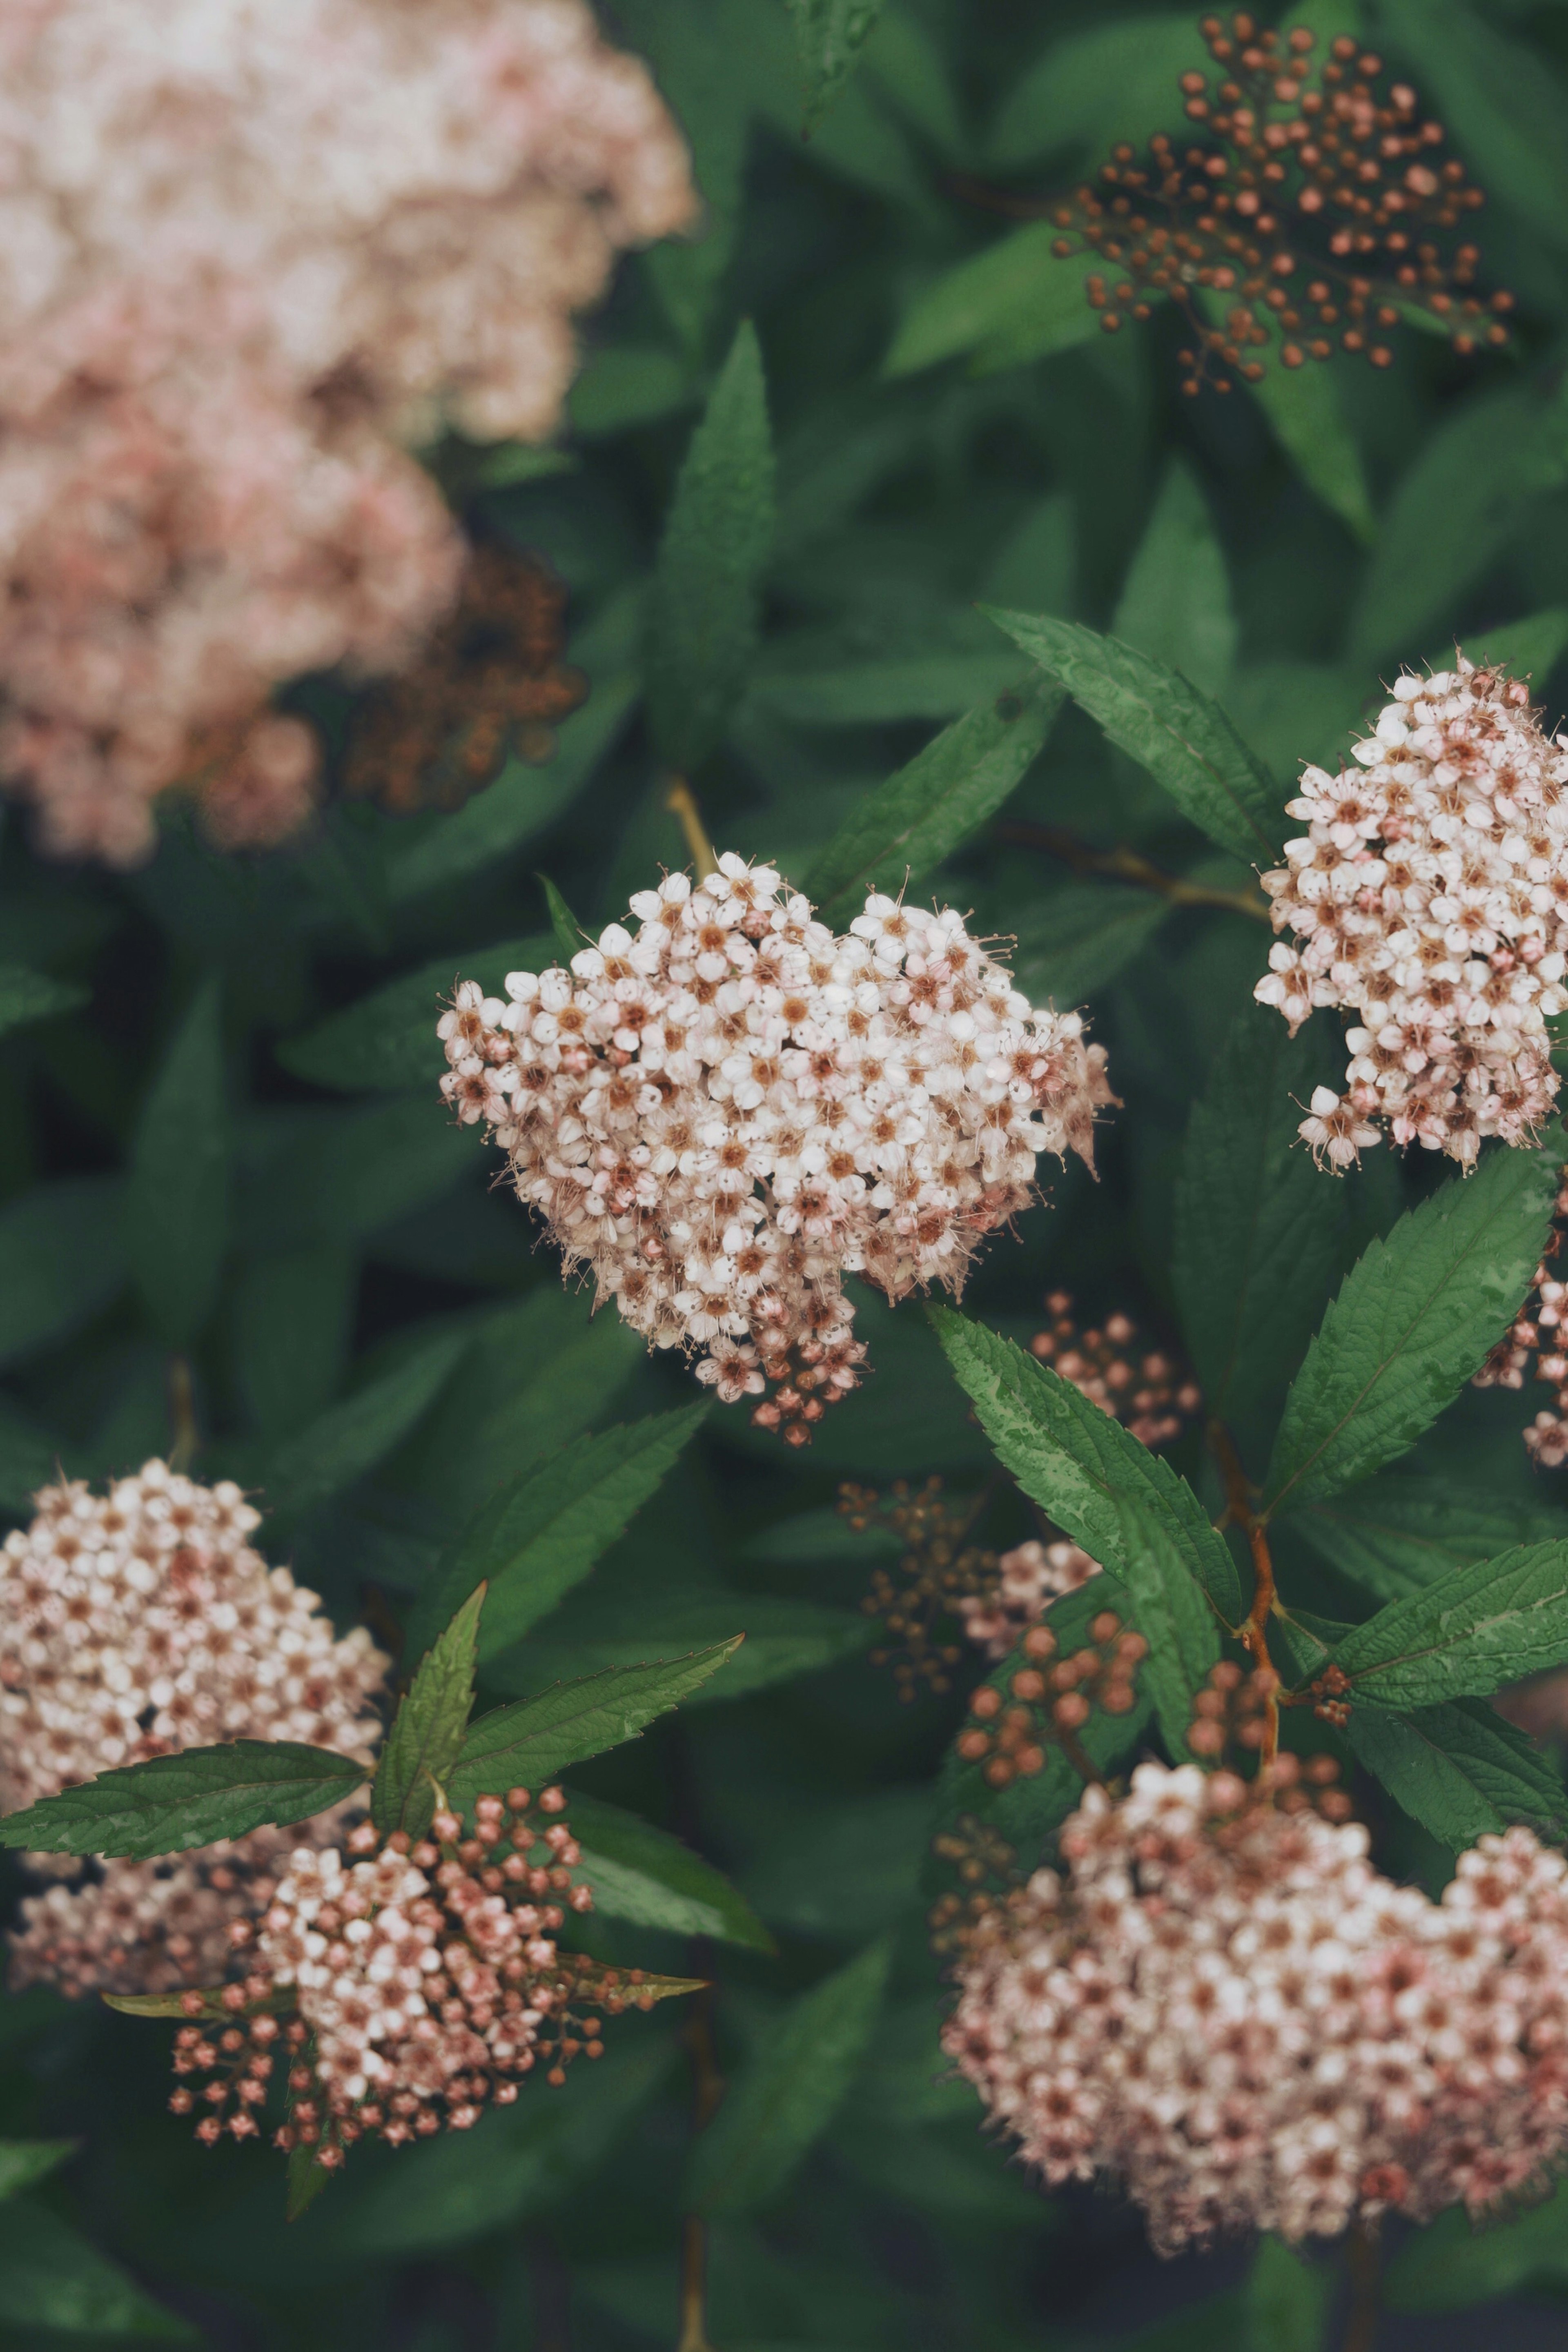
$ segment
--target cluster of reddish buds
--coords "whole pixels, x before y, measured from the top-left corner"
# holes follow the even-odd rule
[[[939,1627],[963,1619],[965,1603],[982,1599],[995,1588],[1000,1569],[996,1555],[963,1540],[976,1514],[973,1501],[948,1501],[941,1477],[933,1475],[916,1490],[905,1480],[895,1481],[887,1495],[847,1482],[840,1487],[837,1508],[857,1533],[877,1527],[895,1535],[905,1548],[895,1567],[877,1566],[861,1608],[881,1621],[889,1639],[871,1653],[871,1663],[890,1667],[900,1700],[912,1701],[922,1685],[941,1695],[951,1689],[953,1671],[964,1651],[962,1641],[939,1639]]]
[[[845,1400],[859,1385],[868,1349],[855,1340],[827,1302],[810,1299],[803,1310],[804,1333],[791,1340],[786,1334],[760,1330],[756,1339],[758,1370],[772,1391],[753,1409],[750,1417],[753,1425],[777,1433],[796,1449],[810,1443],[812,1432],[829,1407]],[[779,1344],[769,1353],[768,1340],[776,1337]]]
[[[1207,1763],[1217,1763],[1235,1748],[1258,1756],[1268,1745],[1270,1701],[1279,1698],[1279,1676],[1267,1665],[1249,1672],[1232,1660],[1216,1663],[1193,1701],[1194,1720],[1186,1739],[1192,1753]],[[1312,1809],[1334,1823],[1351,1819],[1353,1807],[1348,1793],[1334,1786],[1340,1776],[1339,1763],[1323,1752],[1304,1759],[1281,1748],[1252,1785],[1260,1792],[1265,1789],[1279,1807],[1289,1813]]]
[[[1030,1339],[1030,1351],[1150,1448],[1172,1442],[1202,1409],[1202,1395],[1194,1381],[1159,1349],[1139,1352],[1137,1325],[1120,1310],[1108,1317],[1102,1328],[1079,1330],[1073,1315],[1074,1300],[1069,1293],[1058,1290],[1048,1295],[1044,1302],[1051,1322]]]
[[[1123,143],[1098,176],[1050,212],[1063,234],[1052,248],[1060,257],[1093,251],[1112,268],[1087,278],[1088,298],[1109,332],[1169,298],[1186,314],[1194,344],[1180,354],[1189,395],[1206,379],[1223,393],[1235,378],[1259,381],[1271,346],[1288,369],[1342,350],[1385,368],[1394,355],[1386,337],[1408,310],[1424,313],[1462,353],[1508,341],[1509,294],[1496,293],[1486,306],[1473,291],[1479,250],[1468,242],[1447,253],[1442,241],[1484,200],[1458,162],[1442,158],[1443,126],[1422,116],[1416,91],[1403,81],[1379,91],[1384,62],[1348,37],[1335,37],[1321,68],[1313,65],[1314,34],[1301,27],[1284,35],[1242,14],[1201,22],[1217,76],[1191,71],[1180,79],[1195,145],[1156,135],[1142,163]]]
[[[1085,1769],[1077,1739],[1096,1706],[1112,1716],[1127,1715],[1136,1705],[1135,1672],[1150,1648],[1143,1635],[1125,1628],[1117,1612],[1106,1609],[1090,1621],[1089,1643],[1068,1656],[1058,1656],[1058,1638],[1047,1624],[1036,1625],[1025,1635],[1022,1645],[1027,1664],[1009,1675],[1006,1694],[991,1683],[979,1687],[971,1702],[971,1722],[957,1738],[957,1753],[965,1762],[982,1764],[986,1781],[997,1790],[1044,1770],[1048,1745],[1057,1744],[1079,1770]]]
[[[1553,1223],[1521,1311],[1476,1376],[1472,1385],[1520,1391],[1531,1374],[1533,1355],[1533,1378],[1553,1390],[1553,1409],[1543,1409],[1523,1433],[1524,1444],[1538,1467],[1557,1468],[1568,1460],[1568,1285],[1552,1277],[1550,1267],[1560,1254],[1568,1223],[1568,1173],[1556,1199]]]

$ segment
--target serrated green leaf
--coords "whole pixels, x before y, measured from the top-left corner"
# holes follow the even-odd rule
[[[813,863],[801,884],[823,920],[837,926],[861,912],[868,890],[897,892],[908,882],[918,882],[998,808],[1018,783],[1045,740],[1065,697],[1053,686],[1030,685],[964,715],[864,801]]]
[[[1568,1807],[1568,1791],[1535,1743],[1479,1701],[1460,1699],[1401,1715],[1377,1706],[1353,1706],[1345,1734],[1359,1762],[1377,1778],[1406,1812],[1443,1844],[1458,1853],[1511,1822],[1521,1822],[1552,1838],[1560,1837]]]
[[[230,1151],[226,1108],[221,993],[216,979],[205,982],[168,1048],[140,1117],[132,1144],[125,1202],[126,1244],[133,1276],[157,1327],[173,1347],[186,1348],[205,1323],[215,1301],[229,1232]]]
[[[639,1926],[686,1936],[701,1936],[765,1952],[773,1950],[773,1939],[740,1893],[724,1876],[674,1837],[625,1810],[570,1790],[568,1820],[583,1855],[574,1875],[591,1885],[596,1913]]]
[[[973,353],[981,369],[1015,365],[1086,342],[1100,334],[1100,316],[1087,299],[1086,278],[1098,264],[1094,256],[1058,257],[1050,249],[1061,233],[1048,223],[1033,223],[1014,231],[943,274],[917,297],[901,320],[882,367],[885,377],[901,378],[957,356]]]
[[[146,1859],[179,1853],[246,1834],[260,1825],[300,1822],[342,1801],[364,1782],[365,1767],[333,1751],[290,1741],[240,1740],[181,1752],[116,1769],[0,1818],[0,1846],[55,1853]]]
[[[1411,1446],[1475,1373],[1521,1307],[1546,1236],[1564,1148],[1558,1130],[1536,1151],[1495,1150],[1470,1177],[1455,1177],[1365,1251],[1331,1302],[1287,1401],[1265,1486],[1268,1509],[1300,1508],[1367,1476]]]
[[[436,1807],[436,1783],[444,1784],[460,1754],[473,1705],[479,1623],[486,1589],[482,1582],[475,1589],[424,1656],[393,1721],[372,1783],[371,1812],[375,1827],[384,1834],[402,1829],[416,1839],[426,1833]]]
[[[1218,705],[1179,674],[1117,640],[1067,621],[992,609],[989,616],[1048,673],[1057,677],[1112,741],[1146,769],[1192,823],[1228,853],[1251,864],[1276,859],[1282,833],[1284,794],[1279,792]]]
[[[575,1683],[556,1685],[530,1699],[495,1710],[472,1722],[447,1788],[452,1805],[467,1810],[479,1794],[503,1794],[514,1785],[538,1786],[566,1769],[637,1736],[648,1723],[675,1706],[721,1668],[744,1638],[740,1635],[686,1658],[612,1668]]]
[[[297,1513],[316,1507],[363,1476],[386,1456],[430,1408],[469,1345],[468,1332],[445,1332],[414,1350],[395,1367],[338,1402],[278,1448],[267,1465],[265,1486],[272,1509]]]
[[[1201,691],[1213,697],[1225,691],[1235,658],[1237,631],[1225,556],[1205,497],[1190,469],[1179,459],[1172,460],[1128,572],[1111,622],[1111,636],[1180,673]]]
[[[0,2323],[17,2329],[39,2329],[68,2335],[197,2344],[201,2336],[190,2323],[147,2296],[126,2272],[102,2253],[47,2206],[20,2197],[0,2206]]]
[[[26,2190],[57,2169],[73,2154],[79,2143],[74,2140],[0,2139],[0,2201]]]
[[[708,1414],[703,1402],[574,1440],[496,1496],[458,1538],[416,1606],[409,1624],[409,1640],[416,1647],[426,1643],[482,1579],[489,1587],[479,1655],[487,1660],[511,1647],[583,1578],[652,1494]]]
[[[69,1335],[116,1296],[127,1278],[122,1224],[122,1189],[117,1179],[72,1176],[37,1187],[0,1210],[0,1369]]]
[[[890,1946],[879,1941],[786,2008],[761,2034],[745,2065],[730,2085],[717,2115],[696,2143],[688,2178],[688,2197],[699,2211],[736,2214],[763,2207],[777,2195],[833,2119],[866,2055],[879,2012],[890,1959]]]
[[[90,990],[79,984],[58,980],[14,963],[0,963],[0,1035],[41,1020],[50,1019],[79,1009],[90,1001]]]
[[[858,60],[859,54],[882,13],[884,0],[785,0],[795,25],[797,47],[806,86],[805,125],[808,131],[820,121],[837,96]]]
[[[587,942],[587,936],[558,887],[548,876],[541,873],[536,876],[543,891],[552,925],[552,936],[561,965],[569,969],[573,958]]]
[[[1029,1496],[1077,1542],[1121,1577],[1131,1600],[1132,1622],[1152,1645],[1139,1679],[1152,1696],[1163,1735],[1175,1756],[1184,1757],[1192,1696],[1220,1654],[1215,1610],[1232,1625],[1243,1613],[1237,1576],[1230,1553],[1184,1480],[1072,1386],[1009,1341],[948,1307],[931,1307],[930,1316],[957,1378],[968,1394],[998,1457]]]
[[[1518,1546],[1557,1539],[1568,1529],[1563,1512],[1543,1501],[1490,1493],[1421,1467],[1387,1473],[1292,1516],[1291,1526],[1323,1559],[1379,1601],[1393,1601],[1425,1589],[1447,1571]]]
[[[436,1034],[436,1024],[459,980],[475,980],[487,992],[499,993],[509,972],[520,970],[539,971],[555,956],[553,937],[534,935],[498,946],[439,958],[385,984],[273,1050],[282,1067],[318,1085],[345,1091],[401,1091],[437,1081],[447,1066],[444,1047]]]
[[[694,768],[717,746],[731,709],[742,690],[755,646],[760,585],[772,544],[774,517],[773,462],[761,352],[751,323],[742,325],[695,434],[677,483],[659,551],[650,621],[648,712],[659,756],[678,770]]]
[[[1345,1637],[1334,1651],[1334,1662],[1351,1682],[1355,1701],[1404,1711],[1462,1696],[1483,1696],[1510,1683],[1568,1662],[1568,1539],[1528,1546],[1451,1571],[1419,1592],[1389,1604]]]
[[[1176,1190],[1171,1269],[1184,1339],[1212,1416],[1238,1419],[1248,1431],[1277,1404],[1279,1391],[1310,1339],[1326,1290],[1342,1261],[1348,1206],[1344,1187],[1326,1182],[1298,1137],[1302,1105],[1325,1069],[1326,1040],[1309,1024],[1294,1039],[1272,1008],[1248,1004],[1235,1023],[1190,1118]]]

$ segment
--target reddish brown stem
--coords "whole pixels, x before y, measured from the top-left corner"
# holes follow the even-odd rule
[[[1097,850],[1068,830],[1023,820],[1009,820],[996,826],[997,837],[1002,841],[1044,851],[1079,872],[1104,875],[1161,896],[1172,905],[1218,908],[1271,925],[1268,903],[1255,893],[1225,889],[1194,883],[1168,874],[1134,851],[1120,845],[1109,850]]]
[[[1226,1521],[1241,1528],[1248,1538],[1256,1580],[1251,1607],[1239,1635],[1258,1669],[1267,1670],[1276,1685],[1266,1700],[1260,1768],[1265,1774],[1271,1773],[1279,1748],[1279,1679],[1268,1648],[1268,1622],[1276,1606],[1277,1591],[1265,1523],[1254,1513],[1252,1491],[1227,1430],[1216,1419],[1208,1425],[1209,1443],[1226,1486]]]

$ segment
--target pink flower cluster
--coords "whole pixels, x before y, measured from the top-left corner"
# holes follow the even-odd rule
[[[1123,1800],[1091,1788],[1060,1835],[1067,1876],[1042,1870],[1010,1898],[983,1912],[959,1968],[960,1998],[943,2037],[947,2052],[1050,2186],[1106,2173],[1123,2180],[1164,2253],[1230,2231],[1271,2230],[1293,2242],[1394,2210],[1421,2221],[1457,2202],[1476,2215],[1538,2182],[1568,2149],[1568,1864],[1520,1827],[1463,1854],[1440,1903],[1385,1880],[1368,1864],[1363,1829],[1273,1808],[1232,1773],[1140,1765]]]
[[[1289,813],[1308,822],[1308,834],[1287,844],[1287,866],[1264,876],[1277,930],[1291,929],[1300,944],[1277,943],[1256,996],[1283,1012],[1294,1033],[1316,1005],[1352,1010],[1345,1091],[1317,1087],[1300,1132],[1319,1159],[1341,1170],[1378,1139],[1380,1121],[1401,1146],[1415,1141],[1471,1165],[1485,1137],[1529,1143],[1558,1092],[1545,1023],[1568,1006],[1568,738],[1543,735],[1522,682],[1460,659],[1454,672],[1400,677],[1371,737],[1352,747],[1356,765],[1333,775],[1308,766]]]
[[[475,437],[544,436],[556,423],[574,364],[572,313],[603,291],[616,249],[689,224],[695,205],[684,150],[642,64],[605,47],[582,0],[30,0],[0,27],[0,780],[38,804],[47,845],[127,865],[153,844],[152,798],[174,783],[197,793],[208,827],[226,844],[279,839],[309,808],[316,746],[302,726],[265,714],[272,688],[298,673],[341,663],[363,671],[395,667],[455,598],[462,542],[437,493],[403,447],[450,424]]]
[[[464,1122],[484,1122],[509,1156],[519,1196],[542,1213],[568,1264],[591,1269],[597,1293],[656,1346],[701,1349],[698,1373],[726,1402],[759,1397],[752,1419],[802,1444],[826,1405],[857,1386],[862,1357],[842,1278],[860,1273],[894,1301],[933,1281],[957,1295],[979,1242],[1030,1202],[1039,1153],[1091,1155],[1095,1110],[1110,1101],[1102,1049],[1085,1045],[1079,1017],[1034,1010],[952,910],[932,914],[873,892],[847,936],[836,936],[773,869],[729,854],[697,887],[679,873],[631,900],[637,932],[613,923],[565,969],[509,975],[504,1003],[465,982],[439,1025],[451,1067],[443,1089]]]
[[[336,1749],[369,1765],[382,1728],[374,1707],[389,1664],[362,1628],[342,1638],[286,1569],[271,1569],[247,1540],[258,1520],[232,1483],[208,1488],[152,1462],[100,1496],[76,1481],[43,1490],[33,1524],[8,1536],[0,1553],[0,1805],[10,1811],[113,1768],[184,1748],[244,1738],[292,1740]],[[290,1832],[268,1830],[162,1862],[107,1861],[90,1865],[35,1854],[32,1866],[56,1882],[22,1904],[24,1924],[11,1940],[16,1980],[52,1979],[68,1990],[158,1991],[221,1979],[229,1964],[233,1927],[269,1897],[271,1871],[291,1844]],[[312,1823],[311,1835],[338,1835],[337,1813]]]
[[[994,1661],[1007,1655],[1056,1597],[1079,1588],[1090,1578],[1100,1573],[1103,1566],[1079,1546],[1065,1538],[1044,1544],[1033,1538],[998,1556],[995,1583],[979,1593],[959,1595],[954,1604],[968,1638]]]

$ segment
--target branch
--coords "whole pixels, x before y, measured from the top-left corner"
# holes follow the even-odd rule
[[[1098,851],[1068,830],[1013,819],[996,826],[996,837],[1005,842],[1046,852],[1078,872],[1105,875],[1163,897],[1171,905],[1220,908],[1273,927],[1268,900],[1252,892],[1228,890],[1194,883],[1168,874],[1134,851],[1122,846]]]
[[[697,880],[700,884],[718,870],[718,860],[703,824],[697,801],[685,779],[678,777],[672,781],[666,801],[667,809],[677,816],[696,868]]]

